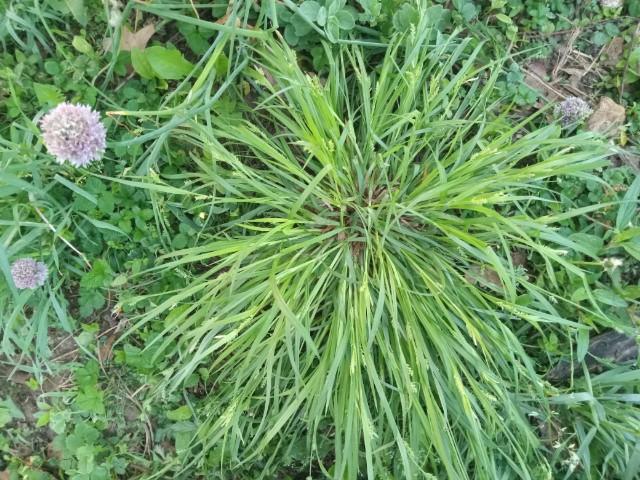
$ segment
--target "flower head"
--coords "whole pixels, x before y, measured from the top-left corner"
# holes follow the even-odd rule
[[[624,261],[622,259],[613,257],[609,257],[604,259],[603,259],[601,263],[606,270],[613,270],[616,268],[621,267],[624,265]]]
[[[118,0],[110,0],[110,12],[109,25],[114,28],[119,28],[122,18],[122,10],[123,4]]]
[[[620,8],[623,4],[623,0],[601,0],[601,3],[602,7],[607,8],[615,9]]]
[[[48,267],[43,263],[30,258],[22,258],[14,262],[11,267],[11,273],[15,286],[19,289],[33,289],[44,284],[48,276]]]
[[[98,159],[106,147],[106,131],[104,125],[100,122],[99,113],[92,110],[88,105],[74,105],[67,102],[60,104],[43,117],[40,124],[43,132],[44,142],[49,152],[54,155],[60,164],[67,160],[75,167],[84,167],[88,165],[94,160]]]
[[[556,105],[554,111],[555,115],[560,119],[563,126],[582,121],[592,113],[592,111],[588,104],[583,100],[577,97],[568,97],[562,102]]]

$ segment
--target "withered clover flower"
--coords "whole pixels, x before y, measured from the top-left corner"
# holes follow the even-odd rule
[[[592,111],[588,104],[583,100],[577,97],[567,97],[564,101],[556,105],[554,111],[555,116],[560,119],[562,125],[565,126],[582,121],[590,115]]]
[[[56,157],[57,162],[62,163],[69,161],[74,167],[86,167],[93,161],[98,159],[106,147],[106,129],[100,121],[99,113],[84,105],[74,105],[66,102],[60,104],[43,117],[40,123],[43,133],[44,142],[49,152]]]
[[[607,8],[616,9],[622,7],[623,3],[623,0],[601,0],[601,4],[603,8]]]
[[[619,267],[621,267],[624,265],[624,261],[622,259],[614,257],[609,257],[601,260],[601,263],[603,267],[607,270],[612,271]]]
[[[44,284],[48,276],[48,267],[43,263],[30,258],[23,258],[15,261],[11,267],[11,273],[15,286],[19,289],[33,289]]]

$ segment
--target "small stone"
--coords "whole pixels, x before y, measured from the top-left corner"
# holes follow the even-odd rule
[[[608,97],[602,97],[592,113],[585,123],[586,130],[609,134],[616,134],[619,127],[625,123],[626,117],[624,107],[618,104]]]

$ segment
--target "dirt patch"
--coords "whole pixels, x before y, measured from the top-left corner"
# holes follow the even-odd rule
[[[567,32],[565,43],[554,52],[549,58],[532,60],[522,68],[526,83],[537,91],[549,101],[560,101],[572,96],[578,97],[593,104],[599,95],[596,86],[606,75],[608,70],[615,66],[620,59],[623,52],[624,42],[623,37],[615,37],[608,44],[587,53],[579,50],[575,45],[577,40],[589,34],[579,27]]]
[[[53,439],[55,435],[51,430],[43,428],[35,428],[38,420],[36,415],[40,410],[37,404],[39,396],[44,392],[39,389],[33,390],[30,381],[32,377],[27,373],[15,370],[14,366],[7,364],[0,364],[0,378],[6,378],[0,390],[0,397],[4,399],[10,399],[22,414],[22,418],[15,418],[6,426],[21,432],[30,432],[28,443],[24,442],[17,443],[14,455],[23,458],[27,458],[32,454],[44,451]]]

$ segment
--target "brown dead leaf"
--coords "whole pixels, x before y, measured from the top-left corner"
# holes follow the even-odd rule
[[[10,478],[10,473],[12,473],[8,470],[4,470],[6,471],[0,471],[0,480],[9,480]]]
[[[585,69],[579,68],[562,68],[561,71],[573,76],[580,76],[580,77],[584,76],[586,72]]]
[[[113,355],[112,346],[115,340],[121,335],[116,331],[108,337],[106,342],[105,342],[104,346],[98,349],[98,354],[101,361],[107,361],[111,359]]]
[[[53,443],[49,443],[48,442],[46,452],[47,450],[47,458],[51,459],[54,458],[60,461],[63,459],[63,452],[56,449],[53,445]]]
[[[539,60],[535,60],[528,63],[522,70],[525,75],[524,82],[533,89],[538,91],[544,97],[552,101],[562,98],[562,95],[547,81],[548,73],[547,67],[544,61]]]
[[[625,111],[624,107],[618,104],[608,97],[602,97],[591,115],[584,124],[587,130],[603,133],[616,134],[619,127],[625,123]]]
[[[24,385],[28,385],[30,380],[33,377],[27,373],[20,371],[14,371],[16,372],[12,372],[11,378],[11,382],[15,384]]]
[[[534,60],[529,62],[526,66],[529,71],[533,73],[539,77],[543,79],[548,75],[547,65],[546,65],[545,61],[541,60]]]
[[[155,32],[155,24],[152,23],[146,26],[134,33],[125,25],[122,30],[120,45],[120,49],[123,51],[130,51],[135,48],[142,50],[144,50],[148,42]]]
[[[619,61],[622,55],[624,48],[624,37],[615,37],[605,48],[603,51],[603,55],[606,56],[606,60],[602,61],[603,66],[611,67],[615,66]]]
[[[479,266],[473,266],[465,276],[465,278],[469,283],[473,285],[477,284],[480,279],[489,284],[491,284],[500,289],[502,288],[502,283],[498,273],[494,270],[486,267],[482,268]],[[525,251],[517,250],[511,253],[512,262],[514,267],[521,267],[526,265],[527,259],[527,255]]]
[[[527,261],[527,253],[521,250],[517,250],[513,252],[512,251],[511,256],[514,267],[518,267],[525,266]]]
[[[491,284],[500,289],[502,288],[502,284],[499,276],[495,270],[488,268],[482,268],[478,266],[473,266],[470,270],[465,276],[465,280],[467,280],[470,284],[475,285],[479,280],[483,280],[485,282],[480,282],[480,284],[486,283]]]

